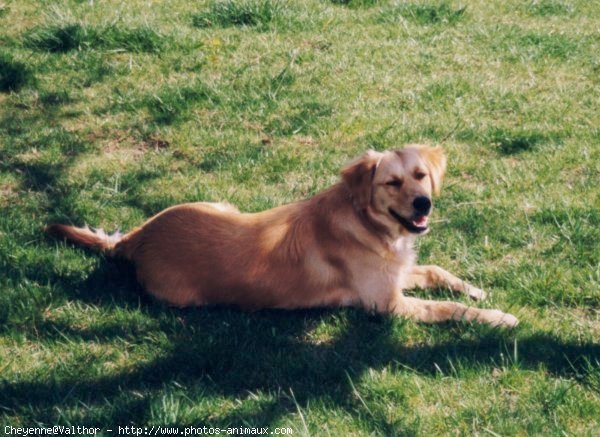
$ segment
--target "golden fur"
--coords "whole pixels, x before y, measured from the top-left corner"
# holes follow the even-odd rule
[[[514,316],[495,310],[479,309],[448,301],[430,301],[404,296],[402,290],[414,287],[448,287],[477,299],[486,297],[483,291],[468,284],[436,266],[416,266],[413,243],[417,235],[426,232],[432,192],[438,193],[447,162],[441,149],[422,146],[409,146],[400,151],[378,152],[370,151],[348,164],[342,171],[342,181],[310,199],[253,214],[241,213],[231,205],[211,203],[189,203],[168,208],[124,236],[108,236],[102,232],[62,225],[50,225],[48,232],[132,261],[135,266],[138,280],[152,296],[177,306],[188,306],[214,304],[234,304],[248,309],[271,308],[289,309],[326,306],[359,306],[381,312],[390,312],[427,322],[458,320],[478,321],[497,326],[515,326],[518,322]]]

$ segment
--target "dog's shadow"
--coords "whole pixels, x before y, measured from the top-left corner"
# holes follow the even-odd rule
[[[343,410],[364,412],[372,432],[389,434],[399,427],[410,430],[411,424],[392,423],[376,405],[369,408],[363,406],[355,384],[369,369],[408,372],[423,375],[445,374],[452,377],[456,363],[490,370],[510,362],[516,335],[518,342],[518,367],[536,369],[542,364],[553,375],[585,378],[586,365],[600,360],[600,345],[571,343],[545,335],[522,336],[517,332],[495,330],[477,325],[455,324],[436,326],[418,325],[441,339],[428,344],[410,345],[402,335],[412,322],[375,315],[358,310],[264,311],[249,313],[232,308],[215,307],[178,310],[167,307],[146,297],[137,284],[130,264],[105,259],[84,281],[68,283],[74,299],[89,303],[103,311],[138,311],[153,322],[149,326],[122,318],[90,328],[80,328],[78,324],[53,320],[41,321],[37,329],[41,340],[86,341],[110,344],[117,341],[130,347],[144,347],[150,351],[144,359],[119,371],[97,371],[100,376],[90,377],[87,372],[50,375],[30,380],[4,381],[0,388],[3,408],[40,422],[56,423],[58,410],[79,407],[85,424],[142,424],[152,420],[151,403],[175,387],[190,393],[189,399],[251,399],[254,393],[268,394],[269,401],[257,401],[250,409],[242,404],[222,414],[212,413],[204,418],[206,426],[264,426],[315,403],[324,403]],[[398,408],[405,402],[400,394],[394,398]],[[158,343],[152,354],[154,341]]]

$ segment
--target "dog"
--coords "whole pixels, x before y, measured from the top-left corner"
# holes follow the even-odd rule
[[[484,292],[435,265],[415,265],[414,240],[429,231],[429,219],[432,208],[432,194],[438,194],[446,168],[446,158],[441,147],[410,145],[401,150],[380,152],[370,150],[341,169],[341,181],[311,198],[258,213],[243,213],[227,203],[187,203],[168,208],[125,235],[108,235],[102,231],[57,224],[46,227],[48,233],[132,262],[139,282],[154,297],[177,307],[200,306],[217,304],[234,305],[251,310],[266,308],[286,309],[355,306],[382,313],[390,313],[427,323],[464,320],[499,327],[515,327],[518,323],[516,316],[496,310],[476,308],[452,301],[425,300],[403,295],[403,290],[413,288],[448,288],[477,300],[485,298]]]

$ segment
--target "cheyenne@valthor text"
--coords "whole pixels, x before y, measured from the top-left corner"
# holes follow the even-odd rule
[[[5,435],[31,436],[46,435],[96,435],[102,428],[80,426],[60,426],[58,425],[50,427],[14,427],[10,425],[6,425],[4,428]]]

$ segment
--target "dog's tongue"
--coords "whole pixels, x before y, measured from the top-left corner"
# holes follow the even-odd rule
[[[413,224],[418,227],[423,227],[427,226],[428,220],[428,216],[422,216],[412,221]]]

